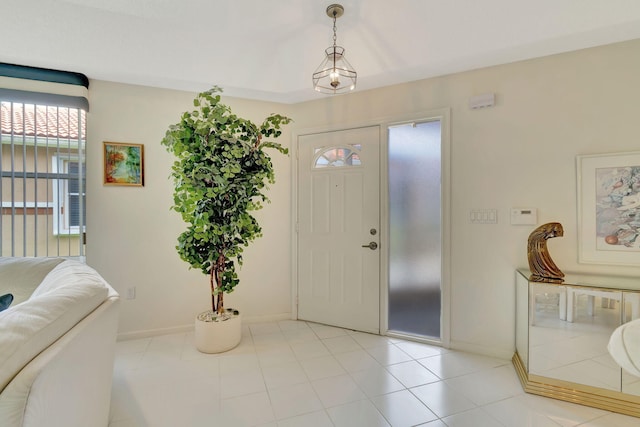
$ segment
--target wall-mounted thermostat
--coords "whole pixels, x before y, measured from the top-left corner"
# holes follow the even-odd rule
[[[537,225],[537,208],[511,208],[511,225]]]

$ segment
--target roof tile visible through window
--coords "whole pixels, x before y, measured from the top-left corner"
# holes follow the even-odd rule
[[[33,104],[27,104],[13,103],[13,112],[10,102],[2,102],[0,108],[0,128],[2,135],[8,135],[34,137],[33,136],[54,138],[73,139],[79,139],[77,109],[61,107],[34,106]],[[80,110],[80,119],[82,123],[83,130],[86,125],[86,115],[84,111]],[[83,140],[86,135],[79,135]]]

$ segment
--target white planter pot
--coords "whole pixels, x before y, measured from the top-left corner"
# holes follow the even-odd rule
[[[230,316],[227,320],[217,321],[206,321],[200,320],[196,315],[195,324],[195,341],[196,347],[200,352],[207,353],[219,353],[230,350],[238,345],[241,340],[241,316],[239,314]]]

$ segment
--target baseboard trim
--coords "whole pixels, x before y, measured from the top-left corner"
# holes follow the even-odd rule
[[[187,325],[165,328],[153,329],[128,332],[122,332],[117,334],[117,341],[124,341],[128,340],[146,338],[163,335],[178,333],[192,332],[194,329],[194,324],[189,324],[191,325]]]
[[[146,338],[177,333],[193,332],[194,328],[194,324],[186,325],[164,328],[153,329],[118,333],[117,337],[117,341],[122,341]],[[243,324],[263,323],[287,320],[292,320],[292,316],[291,313],[281,313],[281,314],[258,316],[243,316],[242,320]]]
[[[246,324],[257,323],[270,322],[286,320],[292,320],[292,313],[282,313],[280,314],[269,315],[259,316],[246,316],[243,314],[242,322]]]
[[[491,347],[471,343],[452,340],[450,342],[450,349],[462,351],[497,358],[502,359],[506,361],[510,361],[513,355],[514,350],[509,348],[509,350]]]

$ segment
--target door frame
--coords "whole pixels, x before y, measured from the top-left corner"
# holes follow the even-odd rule
[[[300,136],[375,126],[379,126],[380,156],[380,256],[380,335],[389,335],[388,327],[389,251],[388,247],[389,237],[388,152],[388,127],[405,124],[437,120],[441,120],[441,201],[442,207],[441,216],[442,238],[441,242],[442,265],[441,300],[441,340],[436,342],[430,341],[446,348],[450,346],[450,302],[451,229],[450,225],[451,211],[451,187],[450,170],[451,158],[450,123],[450,108],[444,108],[424,111],[417,113],[398,115],[349,124],[300,129],[293,132],[291,146],[291,281],[291,319],[298,319],[298,238],[298,160],[298,140]],[[414,341],[416,337],[406,337]]]

